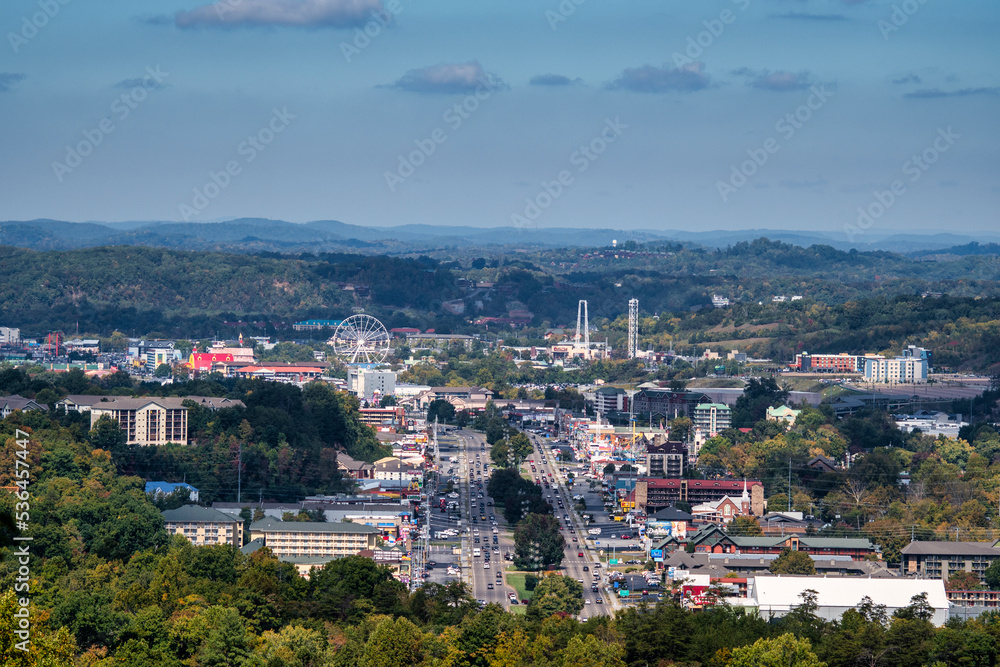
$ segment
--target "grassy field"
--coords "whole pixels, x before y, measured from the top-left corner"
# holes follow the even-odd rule
[[[526,573],[520,572],[515,573],[507,573],[505,577],[508,585],[515,588],[520,600],[530,600],[532,595],[533,594],[525,589],[525,581]]]

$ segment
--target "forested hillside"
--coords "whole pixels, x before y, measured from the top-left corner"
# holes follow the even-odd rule
[[[196,338],[253,333],[290,336],[273,325],[311,318],[342,319],[361,307],[390,327],[434,328],[438,333],[484,333],[472,320],[484,316],[505,317],[512,308],[533,313],[529,327],[516,335],[536,345],[547,328],[575,323],[578,300],[588,300],[591,323],[617,348],[625,337],[628,299],[640,299],[640,346],[663,350],[673,346],[737,346],[755,355],[788,362],[800,350],[860,352],[897,351],[904,344],[922,344],[935,350],[935,361],[941,365],[979,370],[997,364],[1000,335],[1000,257],[984,254],[955,255],[953,261],[927,261],[885,252],[843,252],[827,246],[799,247],[763,239],[716,251],[671,244],[624,244],[621,248],[543,250],[500,256],[459,252],[412,258],[342,254],[254,255],[166,250],[125,246],[49,252],[0,248],[0,318],[5,326],[19,326],[25,336],[72,330],[107,336],[116,330],[132,335]],[[713,293],[730,298],[731,306],[717,311],[710,308]],[[463,299],[465,314],[446,312],[443,302]],[[226,326],[238,321],[258,324]]]

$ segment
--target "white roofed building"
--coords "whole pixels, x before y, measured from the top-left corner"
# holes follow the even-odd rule
[[[939,628],[948,620],[949,604],[942,580],[933,580],[848,577],[831,578],[800,576],[758,576],[749,584],[747,604],[757,607],[762,617],[782,617],[803,603],[802,592],[811,589],[817,593],[816,601],[818,606],[815,613],[824,620],[837,620],[849,609],[856,608],[866,596],[876,605],[884,605],[890,616],[896,611],[910,605],[913,598],[923,593],[927,593],[927,602],[933,609],[932,623]]]

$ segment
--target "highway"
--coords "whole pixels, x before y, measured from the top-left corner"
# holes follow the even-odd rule
[[[484,435],[468,431],[458,431],[459,455],[462,473],[462,511],[469,531],[463,544],[463,552],[470,556],[462,559],[468,564],[466,581],[470,581],[475,599],[510,607],[508,595],[517,591],[506,585],[503,566],[511,564],[503,558],[504,554],[513,552],[514,547],[511,532],[502,515],[494,513],[493,502],[486,492],[489,475],[493,468],[489,460],[489,452]],[[480,556],[473,556],[476,549],[480,549]]]
[[[442,582],[458,578],[468,583],[475,599],[510,607],[509,595],[517,591],[506,584],[505,570],[513,565],[504,559],[505,554],[514,552],[512,530],[500,513],[495,513],[492,500],[486,491],[489,476],[494,469],[483,434],[457,429],[442,437],[440,443],[441,456],[437,498],[441,497],[447,479],[455,478],[458,497],[445,498],[447,502],[459,501],[458,512],[439,513],[435,499],[433,510],[429,513],[431,534],[449,527],[461,531],[453,546],[460,547],[461,555],[451,554],[451,546],[438,546],[427,556],[436,563],[429,580]],[[561,569],[562,575],[582,581],[585,602],[579,618],[611,613],[620,606],[612,593],[608,593],[602,585],[598,592],[590,590],[594,583],[604,584],[604,577],[594,578],[594,571],[602,573],[598,550],[588,544],[586,530],[581,517],[573,508],[573,490],[567,489],[564,476],[558,469],[560,465],[552,455],[548,441],[528,432],[536,451],[521,466],[522,473],[540,481],[543,476],[549,481],[548,488],[542,488],[543,496],[552,504],[555,516],[560,522],[567,545]],[[591,514],[600,511],[600,491],[579,490],[587,499]],[[446,575],[448,565],[459,567],[460,575]],[[605,539],[610,537],[609,530],[604,530]],[[626,529],[620,523],[613,528]],[[478,547],[481,555],[473,556]],[[453,467],[451,475],[444,472]],[[487,548],[490,558],[486,559]]]
[[[536,452],[522,466],[522,470],[531,475],[531,479],[546,477],[549,481],[549,488],[543,488],[543,493],[553,506],[555,516],[561,521],[563,535],[567,543],[565,557],[561,568],[564,575],[581,581],[584,589],[584,606],[580,614],[581,619],[604,614],[611,614],[618,604],[613,595],[606,594],[603,584],[605,580],[597,552],[585,542],[587,534],[581,516],[573,509],[572,490],[567,488],[564,475],[559,472],[559,464],[550,449],[550,443],[533,433],[528,433]],[[598,592],[592,592],[594,582],[600,585]],[[595,579],[594,572],[602,574]],[[603,600],[599,605],[597,599]]]

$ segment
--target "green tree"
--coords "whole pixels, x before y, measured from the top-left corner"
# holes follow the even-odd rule
[[[514,458],[514,465],[517,466],[533,453],[534,449],[532,444],[528,436],[522,433],[516,433],[508,438],[510,451]]]
[[[402,665],[415,665],[421,663],[420,652],[422,633],[412,622],[405,618],[384,617],[378,620],[369,637],[360,661],[361,667],[398,667]]]
[[[1000,559],[993,561],[984,573],[985,582],[989,590],[1000,590]]]
[[[563,667],[625,667],[624,650],[622,646],[613,642],[602,641],[592,634],[583,637],[579,635],[572,637],[563,652]]]
[[[325,637],[317,630],[295,625],[289,625],[281,628],[280,632],[266,631],[260,636],[260,644],[256,651],[256,655],[263,660],[263,667],[326,667],[332,664],[332,652],[328,646]]]
[[[541,579],[536,586],[526,612],[527,618],[538,620],[544,619],[558,612],[565,612],[571,614],[576,614],[580,612],[584,605],[582,585],[574,579],[555,574],[550,574]]]
[[[687,442],[690,438],[694,428],[693,421],[687,417],[678,417],[673,419],[669,422],[670,434],[670,438],[675,441]]]
[[[159,378],[163,378],[170,377],[172,373],[172,368],[168,364],[162,363],[155,368],[154,372],[154,376]]]
[[[514,532],[515,552],[515,564],[522,569],[533,570],[538,570],[550,565],[558,565],[563,561],[566,543],[564,537],[560,534],[558,521],[552,516],[548,514],[530,514],[517,525]]]
[[[798,551],[793,551],[786,548],[779,555],[769,566],[769,571],[775,574],[806,575],[815,575],[816,572],[813,559],[806,552]]]
[[[964,571],[957,571],[959,572],[950,573],[946,585],[946,590],[979,590],[983,588],[978,576],[973,573]]]
[[[812,646],[808,639],[798,639],[789,632],[773,639],[760,638],[752,645],[734,648],[731,655],[730,667],[826,667],[826,663],[821,662],[813,651]]]
[[[762,536],[763,532],[759,523],[753,516],[738,516],[729,522],[726,528],[727,533],[738,536],[755,537]]]
[[[449,423],[454,420],[456,412],[453,404],[443,399],[437,399],[432,401],[428,406],[427,413],[427,419],[428,423],[433,423],[436,419],[441,423]]]
[[[18,619],[15,615],[22,609],[18,603],[18,597],[13,588],[9,588],[0,594],[0,664],[12,667],[61,667],[72,664],[76,648],[74,637],[65,626],[57,629],[50,628],[45,616],[31,604],[27,609],[30,620],[30,631],[25,637],[16,634],[20,629]],[[28,650],[20,650],[18,644]]]
[[[773,378],[752,378],[747,384],[742,395],[738,398],[732,412],[732,424],[734,428],[747,428],[766,418],[766,408],[785,404],[788,398],[788,391],[779,387]]]

